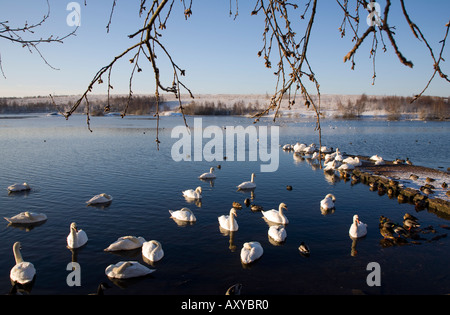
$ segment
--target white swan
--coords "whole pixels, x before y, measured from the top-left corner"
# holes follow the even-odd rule
[[[233,217],[237,217],[236,209],[235,208],[231,208],[229,215],[223,215],[219,217],[218,218],[219,223],[221,228],[222,228],[229,231],[237,231],[239,227],[237,222],[235,218]]]
[[[86,244],[88,240],[88,238],[86,232],[81,229],[79,231],[75,222],[72,222],[70,226],[70,232],[68,236],[67,237],[67,246],[71,249],[75,249],[80,247]]]
[[[334,204],[336,200],[335,196],[332,194],[327,194],[324,199],[323,198],[320,202],[320,205],[321,209],[326,210],[333,209],[335,206],[335,204]]]
[[[31,189],[31,187],[25,182],[22,184],[14,184],[7,187],[7,191],[8,190],[11,192],[23,191],[27,191]]]
[[[185,198],[192,199],[201,199],[202,197],[202,189],[200,186],[195,189],[196,190],[191,189],[183,191],[182,192],[182,193]]]
[[[256,184],[254,183],[254,179],[255,175],[253,172],[251,175],[251,181],[247,181],[242,183],[237,186],[237,188],[241,190],[252,189],[256,188]]]
[[[298,141],[294,146],[293,148],[295,152],[300,153],[306,148],[306,144],[302,143],[298,143]]]
[[[196,218],[194,214],[190,209],[186,208],[183,208],[180,210],[173,211],[175,210],[169,210],[169,214],[170,213],[172,218],[182,221],[191,222],[195,222],[196,220]]]
[[[199,179],[215,179],[216,177],[216,175],[214,173],[214,169],[212,166],[209,173],[204,173],[199,176]]]
[[[96,195],[86,202],[88,206],[89,205],[100,204],[105,204],[110,202],[113,200],[112,196],[105,193],[100,194]]]
[[[143,265],[136,261],[121,261],[117,263],[109,265],[105,270],[105,273],[109,278],[124,279],[139,277],[147,275],[155,271],[155,269],[151,269],[147,267],[143,266]]]
[[[285,228],[281,225],[272,225],[274,226],[270,226],[268,232],[268,236],[277,242],[284,242],[287,236],[287,233]]]
[[[15,242],[13,246],[13,251],[16,265],[15,263],[14,267],[10,270],[10,279],[15,283],[24,284],[28,283],[32,281],[36,273],[36,271],[33,264],[29,262],[24,261],[20,252],[21,244],[20,242]]]
[[[349,230],[349,234],[351,238],[359,238],[364,237],[367,233],[367,224],[364,223],[360,221],[358,215],[355,214],[353,217],[353,222]]]
[[[124,237],[120,237],[114,242],[104,249],[104,251],[112,251],[131,250],[136,249],[142,247],[143,243],[147,241],[143,237],[127,236],[122,236]]]
[[[255,241],[251,242],[247,242],[243,244],[243,247],[240,254],[241,262],[245,264],[249,264],[260,258],[263,254],[263,249],[260,243]]]
[[[283,213],[283,209],[288,210],[286,204],[284,203],[280,203],[278,212],[277,210],[273,209],[266,211],[261,211],[263,215],[268,221],[280,224],[288,224],[289,220],[287,218]]]
[[[9,217],[4,217],[4,219],[13,224],[33,224],[41,222],[47,220],[47,216],[43,213],[37,213],[25,211],[18,214],[12,217],[8,218]]]
[[[160,260],[163,258],[164,254],[161,243],[155,240],[153,240],[143,243],[142,248],[142,254],[144,257],[152,262],[155,262]]]
[[[358,157],[348,157],[343,160],[343,163],[349,164],[355,166],[360,166],[362,163]]]

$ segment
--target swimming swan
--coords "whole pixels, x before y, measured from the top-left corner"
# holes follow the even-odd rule
[[[100,204],[105,204],[110,202],[113,200],[112,196],[108,195],[108,194],[103,193],[101,194],[96,195],[86,202],[88,206],[89,205]]]
[[[285,241],[287,234],[286,229],[281,225],[272,225],[274,226],[270,226],[268,232],[268,236],[274,240],[275,241],[280,243]]]
[[[335,204],[334,204],[336,200],[335,196],[332,194],[327,194],[323,200],[321,200],[320,205],[321,209],[326,210],[333,209],[335,206]]]
[[[223,215],[219,217],[218,218],[219,223],[221,228],[222,228],[229,231],[237,231],[239,227],[237,222],[235,218],[233,217],[237,217],[236,209],[235,208],[231,208],[229,215]]]
[[[359,238],[364,237],[367,233],[367,224],[364,223],[360,221],[358,215],[355,214],[353,217],[353,222],[349,230],[349,234],[351,238]]]
[[[239,191],[240,190],[252,189],[256,188],[256,184],[254,183],[254,179],[255,175],[253,172],[251,176],[251,181],[248,181],[244,182],[237,186]]]
[[[151,261],[151,262],[155,262],[160,260],[163,258],[164,254],[161,243],[155,240],[152,240],[147,242],[143,243],[142,248],[142,253],[143,257]]]
[[[70,226],[70,232],[68,236],[67,237],[67,246],[71,249],[79,248],[87,243],[88,239],[86,232],[81,229],[79,231],[75,222],[72,222]]]
[[[26,211],[18,214],[10,218],[4,217],[4,219],[13,224],[33,224],[41,222],[47,220],[47,216],[45,214],[41,213],[35,213]]]
[[[280,203],[278,211],[274,209],[266,211],[261,211],[263,215],[268,221],[280,224],[287,224],[290,222],[287,218],[283,213],[283,209],[288,210],[286,204],[284,203]]]
[[[243,244],[243,247],[240,254],[241,262],[245,264],[249,264],[255,261],[260,258],[263,254],[263,249],[260,243],[255,241],[251,242],[247,242]]]
[[[214,169],[212,166],[209,173],[204,173],[198,177],[200,178],[198,179],[215,179],[216,177],[216,175],[214,173]]]
[[[14,283],[25,284],[31,282],[35,276],[36,272],[33,264],[29,262],[25,262],[22,257],[20,250],[21,246],[21,242],[15,242],[13,246],[13,251],[16,264],[10,271],[10,278]]]
[[[31,189],[31,187],[25,182],[22,184],[14,184],[7,187],[7,190],[11,192],[23,191],[27,191]]]
[[[200,186],[195,189],[196,190],[191,189],[183,191],[182,193],[185,198],[192,199],[201,199],[202,197],[202,189]]]
[[[169,210],[169,214],[170,213],[172,218],[182,221],[190,222],[194,222],[196,221],[196,217],[195,216],[191,210],[187,208],[183,208],[180,210],[175,210],[177,211],[171,210]]]
[[[151,269],[144,266],[136,261],[121,261],[117,263],[109,265],[105,270],[105,273],[109,278],[124,279],[139,277],[147,275],[155,271],[155,269]]]
[[[143,237],[127,236],[122,236],[124,237],[119,237],[115,242],[111,244],[106,248],[105,247],[104,251],[114,251],[127,250],[131,250],[136,249],[142,247],[143,243],[147,241]]]

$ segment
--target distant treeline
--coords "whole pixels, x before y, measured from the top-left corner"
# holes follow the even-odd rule
[[[257,101],[253,104],[245,104],[242,100],[234,102],[233,106],[228,106],[224,103],[220,101],[215,102],[207,101],[200,103],[194,101],[184,106],[184,114],[189,115],[240,115],[255,114],[262,109],[262,108]]]
[[[426,96],[422,96],[411,104],[411,98],[398,96],[369,97],[363,93],[355,102],[348,100],[346,105],[339,101],[338,100],[336,118],[357,118],[361,116],[367,111],[385,111],[389,120],[398,120],[404,115],[414,116],[419,119],[428,120],[443,120],[450,119],[450,102],[449,98]]]
[[[48,100],[44,100],[44,97],[37,97],[35,98],[20,99],[14,98],[0,98],[0,114],[23,113],[42,113],[59,111],[64,112],[68,110],[73,105],[75,101],[70,101],[66,104],[60,104],[56,98],[57,107],[48,97]],[[155,96],[138,96],[140,95],[132,97],[128,105],[127,114],[134,115],[145,115],[154,114],[156,111],[156,100]],[[99,99],[93,98],[89,99],[90,114],[94,116],[100,116],[105,114],[105,107],[108,103],[106,97]],[[109,104],[110,112],[122,112],[126,107],[128,100],[128,96],[112,96],[109,100]],[[169,110],[168,106],[164,103],[164,99],[160,96],[160,110]],[[84,102],[77,110],[76,113],[84,113],[85,109]]]

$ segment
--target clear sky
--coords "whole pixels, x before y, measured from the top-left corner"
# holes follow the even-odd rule
[[[187,21],[184,17],[182,1],[176,0],[166,30],[161,31],[163,42],[177,64],[187,72],[182,81],[196,94],[272,94],[277,80],[272,69],[265,68],[263,59],[257,57],[257,52],[262,48],[263,42],[264,19],[262,15],[250,16],[256,1],[240,0],[237,19],[230,15],[230,0],[193,0],[192,15]],[[81,94],[98,70],[135,42],[126,36],[142,27],[143,20],[138,15],[140,0],[117,0],[109,34],[106,30],[113,0],[87,0],[87,6],[80,0],[81,10],[81,24],[75,36],[66,39],[64,43],[40,44],[39,48],[49,63],[60,70],[53,70],[42,61],[37,53],[30,53],[19,45],[0,38],[0,54],[6,78],[0,77],[0,97]],[[422,91],[433,72],[433,62],[425,45],[413,37],[403,16],[398,1],[393,1],[390,17],[390,25],[395,27],[396,39],[401,51],[415,64],[413,70],[400,64],[385,35],[388,50],[383,54],[380,43],[377,58],[377,83],[372,85],[372,61],[369,57],[371,46],[370,37],[358,51],[355,70],[350,69],[350,63],[343,63],[343,58],[353,46],[350,34],[342,39],[338,30],[344,15],[335,0],[320,0],[309,50],[309,61],[321,85],[321,94],[412,95]],[[406,4],[412,20],[419,25],[437,55],[440,48],[439,42],[444,37],[445,25],[450,19],[450,0],[407,0]],[[8,20],[11,26],[39,21],[47,11],[46,0],[25,0],[11,1],[1,0],[0,5],[0,21]],[[62,36],[75,29],[66,23],[68,0],[49,0],[51,11],[49,20],[36,32],[36,36],[47,37],[51,34]],[[141,60],[142,72],[134,75],[133,92],[143,94],[154,93],[154,77],[149,63]],[[112,70],[113,93],[127,93],[129,76],[132,69],[127,57]],[[437,76],[427,91],[426,95],[450,96],[450,85]],[[172,71],[163,56],[159,54],[160,67],[165,85],[171,85]],[[449,61],[441,63],[442,70],[450,76],[450,38],[443,58]],[[106,84],[95,86],[93,94],[106,94]],[[299,3],[298,13],[294,18],[299,20],[305,1],[291,1]],[[303,34],[307,21],[299,23],[298,33]],[[380,0],[381,9],[384,10],[385,0]],[[231,0],[234,15],[236,0]],[[363,20],[360,27],[364,30],[367,26]]]

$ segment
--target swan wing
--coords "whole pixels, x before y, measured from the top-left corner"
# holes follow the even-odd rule
[[[17,282],[21,284],[24,284],[32,281],[36,273],[36,272],[35,268],[33,264],[29,262],[22,262],[17,264],[11,269],[10,274],[10,278],[13,282]]]

